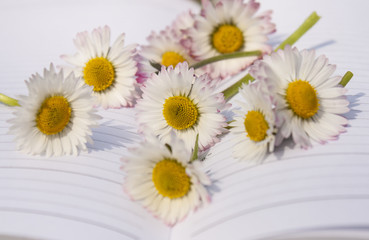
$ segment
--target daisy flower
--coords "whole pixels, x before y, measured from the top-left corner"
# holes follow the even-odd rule
[[[254,51],[258,50],[264,53],[271,53],[272,47],[266,43],[268,39],[267,34],[271,33],[275,31],[275,25],[270,22],[271,16],[271,11],[266,12],[259,15],[255,16],[260,4],[252,0],[247,3],[243,3],[243,0],[227,0],[221,1],[214,5],[208,0],[204,0],[202,14],[197,17],[195,21],[195,27],[189,30],[188,34],[192,40],[192,47],[191,52],[198,61],[223,54],[246,51]],[[246,57],[217,62],[206,66],[208,72],[211,73],[211,77],[214,78],[219,76],[223,78],[235,74],[244,69],[256,60],[258,57]]]
[[[77,78],[72,73],[65,78],[62,70],[57,74],[52,64],[49,70],[45,69],[43,77],[38,74],[32,76],[26,84],[29,92],[29,96],[20,96],[19,101],[20,107],[16,108],[14,113],[15,117],[8,122],[13,125],[10,128],[10,133],[15,135],[15,139],[17,143],[17,147],[27,153],[34,154],[46,154],[46,156],[55,156],[77,154],[79,150],[86,150],[86,142],[92,142],[91,137],[92,133],[90,128],[97,126],[97,120],[100,119],[92,105],[95,99],[91,95],[92,89]]]
[[[311,50],[305,50],[300,52],[297,48],[293,48],[286,46],[285,50],[281,50],[266,57],[249,72],[257,79],[267,79],[273,83],[277,99],[277,109],[282,115],[285,120],[279,131],[286,138],[292,135],[294,142],[304,148],[311,146],[311,139],[320,143],[324,143],[328,140],[332,140],[337,138],[339,134],[345,131],[344,125],[348,124],[346,119],[338,114],[349,112],[348,103],[344,95],[346,91],[340,84],[341,76],[332,76],[336,67],[328,63],[328,59],[324,56],[315,57],[315,51]]]
[[[176,33],[173,28],[169,27],[159,33],[153,32],[151,34],[147,39],[150,44],[142,46],[139,55],[139,72],[140,82],[144,82],[153,73],[157,72],[157,69],[151,66],[150,62],[158,63],[166,67],[172,66],[175,67],[179,63],[186,62],[190,65],[196,61],[192,58],[189,53],[189,49],[183,46],[181,42],[181,38],[180,31]]]
[[[263,82],[259,81],[255,81],[247,85],[243,84],[239,91],[242,101],[238,102],[238,105],[242,108],[239,110],[234,110],[235,115],[234,120],[230,125],[233,127],[230,131],[233,136],[233,156],[238,159],[247,161],[260,162],[264,157],[267,151],[271,152],[274,150],[275,140],[275,136],[279,119],[276,117],[274,97],[269,94],[267,87]]]
[[[202,171],[200,161],[196,160],[190,163],[191,152],[183,148],[183,141],[174,138],[172,134],[172,140],[167,144],[163,144],[153,137],[149,138],[138,147],[134,149],[131,149],[130,156],[123,159],[123,164],[122,169],[125,173],[124,189],[133,200],[138,201],[155,216],[161,219],[166,223],[171,226],[185,217],[190,212],[210,201],[210,197],[205,187],[211,184],[210,180],[206,174]]]
[[[137,82],[136,80],[137,64],[134,58],[136,51],[136,45],[124,46],[125,34],[121,34],[110,47],[110,27],[104,26],[93,30],[91,34],[84,32],[78,33],[74,41],[74,43],[78,51],[75,55],[62,55],[61,57],[67,62],[75,66],[72,69],[76,76],[81,78],[87,85],[93,86],[93,95],[97,96],[99,104],[105,108],[118,108],[122,106],[132,106],[137,96]]]
[[[184,12],[183,12],[177,16],[177,18],[173,21],[172,26],[173,31],[175,35],[176,36],[181,38],[182,39],[181,42],[182,42],[188,38],[187,32],[189,29],[194,27],[195,21],[195,14],[193,14],[191,10],[189,10]]]
[[[170,132],[174,131],[179,138],[184,140],[184,143],[187,149],[192,149],[198,133],[199,135],[199,149],[203,150],[213,145],[219,141],[218,135],[224,132],[227,125],[223,112],[228,106],[225,101],[222,93],[215,93],[214,91],[219,80],[210,80],[205,74],[198,77],[194,76],[194,69],[188,69],[187,63],[180,63],[173,69],[172,65],[168,68],[163,67],[159,75],[153,74],[142,89],[143,93],[142,98],[138,102],[136,106],[138,111],[137,116],[138,122],[140,126],[140,131],[158,136],[164,142],[169,142]]]

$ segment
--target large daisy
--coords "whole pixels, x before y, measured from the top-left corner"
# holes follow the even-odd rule
[[[271,152],[274,150],[275,138],[277,127],[280,123],[280,119],[277,118],[275,110],[275,102],[274,97],[270,94],[268,89],[264,82],[259,81],[255,81],[247,85],[245,84],[240,88],[239,93],[242,100],[237,102],[237,106],[242,108],[234,110],[235,114],[234,121],[230,125],[234,127],[230,130],[233,137],[233,156],[238,159],[247,161],[260,162],[264,157],[268,150]]]
[[[275,25],[270,22],[271,11],[265,12],[255,17],[255,15],[260,5],[253,0],[243,4],[243,0],[227,0],[221,1],[214,5],[208,0],[204,0],[202,14],[197,17],[195,23],[195,27],[190,29],[188,33],[192,40],[192,53],[197,61],[223,54],[246,51],[254,51],[258,50],[268,54],[273,48],[267,44],[268,39],[267,34],[271,33],[275,31]],[[245,57],[234,59],[221,61],[211,64],[206,67],[213,78],[219,76],[224,77],[235,74],[244,69],[257,59],[257,57]]]
[[[194,76],[194,69],[188,69],[187,63],[179,63],[175,68],[171,67],[167,68],[163,67],[159,75],[153,74],[142,89],[143,93],[142,98],[138,102],[136,106],[138,110],[138,121],[140,125],[140,130],[145,133],[153,134],[165,142],[169,141],[170,131],[175,131],[178,137],[184,140],[185,145],[187,149],[193,148],[196,137],[199,133],[199,146],[202,151],[219,141],[218,135],[223,133],[227,124],[223,112],[227,106],[222,93],[218,93],[214,91],[219,80],[210,80],[205,74],[198,77]]]
[[[190,212],[210,201],[210,197],[205,187],[211,183],[206,174],[202,171],[200,161],[196,160],[190,163],[191,152],[183,148],[183,141],[177,139],[172,135],[171,141],[165,144],[159,142],[156,138],[150,137],[141,146],[131,150],[131,155],[123,159],[123,164],[122,169],[126,175],[125,177],[124,188],[133,200],[138,201],[151,212],[156,216],[163,220],[169,225],[173,225],[184,218]]]
[[[93,86],[93,95],[97,96],[100,105],[105,108],[118,108],[122,106],[132,106],[137,96],[137,82],[136,80],[137,64],[134,58],[136,51],[136,45],[124,46],[125,34],[121,34],[114,43],[110,47],[110,27],[104,26],[93,30],[91,34],[84,32],[78,33],[74,41],[74,43],[78,51],[75,55],[62,55],[63,60],[75,66],[72,69],[77,77],[81,77],[84,82],[88,85]]]
[[[336,67],[328,63],[328,59],[324,56],[315,57],[315,51],[311,50],[305,50],[300,52],[298,49],[287,46],[285,49],[264,57],[262,61],[249,71],[257,79],[267,79],[274,84],[274,91],[277,96],[277,111],[280,111],[285,121],[279,130],[283,137],[288,138],[291,134],[295,143],[305,148],[311,146],[310,138],[320,143],[337,138],[339,134],[345,131],[344,125],[347,125],[347,119],[339,115],[349,111],[348,104],[349,104],[344,95],[346,91],[340,84],[341,76],[332,76]]]
[[[43,77],[38,74],[32,76],[27,84],[29,96],[20,96],[19,101],[20,107],[14,111],[15,118],[8,120],[12,125],[10,128],[10,133],[15,135],[18,148],[27,153],[34,154],[45,154],[49,156],[53,155],[57,156],[62,155],[77,154],[80,149],[86,150],[86,142],[92,142],[91,135],[91,127],[97,126],[97,120],[100,119],[92,105],[95,100],[91,95],[92,89],[71,74],[65,78],[62,70],[58,73],[55,72],[53,65],[51,65],[50,70],[45,69]]]

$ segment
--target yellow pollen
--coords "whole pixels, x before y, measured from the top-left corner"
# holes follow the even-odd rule
[[[94,87],[92,91],[99,92],[103,91],[105,90],[111,86],[114,82],[115,78],[115,70],[111,62],[105,58],[103,57],[97,57],[88,61],[86,65],[83,70],[83,77],[85,81],[85,83],[89,85]]]
[[[189,192],[191,183],[190,182],[190,177],[186,173],[185,167],[182,166],[177,160],[173,159],[163,159],[155,165],[152,175],[152,180],[155,186],[158,191],[162,196],[171,198],[171,199],[183,197]]]
[[[70,120],[72,110],[69,103],[65,97],[61,96],[53,96],[45,99],[42,104],[37,114],[36,119],[37,126],[40,131],[45,134],[49,135],[56,134],[62,131],[66,127]]]
[[[163,105],[163,113],[164,117],[168,124],[170,126],[178,130],[186,129],[192,127],[197,121],[199,115],[198,110],[196,106],[189,98],[182,96],[173,96],[166,99]]]
[[[174,67],[179,63],[186,61],[186,59],[181,55],[177,53],[172,51],[167,51],[169,52],[165,52],[162,56],[162,60],[161,64],[167,67],[168,67],[172,65]]]
[[[296,115],[304,119],[307,119],[313,116],[318,112],[319,106],[319,100],[317,96],[316,90],[312,87],[308,81],[298,80],[289,83],[286,92],[286,100],[289,106]]]
[[[240,50],[244,43],[244,39],[242,31],[237,27],[235,25],[226,24],[222,25],[221,25],[217,28],[215,30],[211,37],[213,47],[220,53],[224,54],[227,53],[232,53],[237,51]]]
[[[269,128],[269,126],[265,119],[264,115],[261,112],[252,110],[247,112],[244,122],[245,128],[247,133],[247,137],[256,142],[261,141],[265,139],[267,135],[267,131]]]

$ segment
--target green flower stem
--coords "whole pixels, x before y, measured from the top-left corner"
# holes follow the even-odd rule
[[[238,93],[239,89],[242,85],[243,83],[248,84],[249,82],[254,80],[254,78],[249,74],[248,74],[242,78],[238,81],[223,91],[224,97],[226,101],[230,99],[232,97]]]
[[[199,134],[197,134],[195,143],[192,156],[190,160],[190,162],[192,162],[197,159],[198,159],[198,152],[199,148],[198,146]]]
[[[209,58],[189,66],[189,68],[193,68],[196,69],[215,62],[224,60],[237,58],[253,56],[262,56],[262,52],[260,51],[252,51],[248,52],[237,52],[233,53],[223,54]],[[150,65],[156,69],[157,71],[161,71],[161,69],[162,65],[156,62],[151,62],[150,60]]]
[[[276,51],[279,49],[283,49],[287,45],[291,45],[291,46],[307,32],[310,28],[316,24],[316,22],[320,19],[320,15],[319,17],[316,12],[313,12],[298,28],[294,33],[293,33],[274,50]],[[247,75],[231,86],[225,90],[223,92],[225,99],[228,100],[232,97],[238,93],[239,89],[243,83],[249,83],[249,82],[254,80],[254,79],[251,75],[247,74]],[[344,80],[343,78],[342,81]]]
[[[5,104],[9,106],[20,106],[18,102],[19,101],[15,99],[7,96],[3,94],[0,93],[0,102]]]
[[[262,56],[262,52],[260,51],[252,51],[248,52],[237,52],[233,53],[223,54],[209,58],[194,64],[189,67],[196,69],[205,66],[205,65],[219,61],[230,59],[245,57],[254,56]]]
[[[289,37],[278,46],[275,50],[276,51],[280,49],[285,49],[283,48],[287,45],[291,45],[291,46],[298,40],[313,26],[317,23],[320,18],[320,16],[318,16],[316,12],[314,12],[310,14],[310,15],[300,26],[296,31],[292,33]]]
[[[353,73],[349,71],[348,70],[342,78],[339,84],[343,86],[344,87],[346,86],[349,81],[350,81],[353,76]]]

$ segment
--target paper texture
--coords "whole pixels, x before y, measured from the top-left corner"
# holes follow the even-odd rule
[[[293,234],[291,238],[311,232],[317,232],[312,237],[320,236],[318,229],[327,229],[321,236],[329,236],[329,230],[345,228],[354,235],[358,232],[365,234],[369,226],[369,96],[368,43],[369,33],[367,9],[369,5],[365,0],[322,1],[264,0],[261,4],[263,10],[273,9],[273,20],[277,25],[277,33],[271,36],[271,42],[276,45],[288,36],[313,10],[323,17],[296,45],[299,49],[316,49],[318,55],[325,54],[332,64],[337,64],[336,74],[342,75],[349,69],[355,76],[347,86],[351,111],[345,115],[349,120],[346,133],[342,134],[338,140],[306,150],[297,149],[290,142],[279,148],[260,166],[251,166],[237,161],[231,157],[230,135],[226,137],[211,150],[204,165],[214,183],[210,189],[213,203],[198,210],[172,229],[153,217],[137,203],[131,201],[121,187],[125,175],[120,170],[120,158],[127,153],[127,147],[133,146],[142,139],[138,134],[133,109],[99,110],[101,126],[93,130],[94,145],[89,145],[89,151],[77,157],[48,158],[26,155],[16,150],[13,136],[7,134],[12,109],[0,104],[0,236],[41,239],[256,239],[281,237]],[[1,92],[12,97],[27,93],[24,81],[37,72],[41,73],[52,62],[56,65],[64,64],[58,56],[75,52],[72,40],[78,32],[92,29],[107,24],[112,28],[112,41],[122,32],[126,33],[127,44],[133,43],[146,44],[145,39],[151,31],[163,29],[180,13],[188,8],[199,9],[195,2],[182,0],[97,1],[69,0],[60,2],[39,0],[19,1],[2,0],[0,4],[0,82]]]

